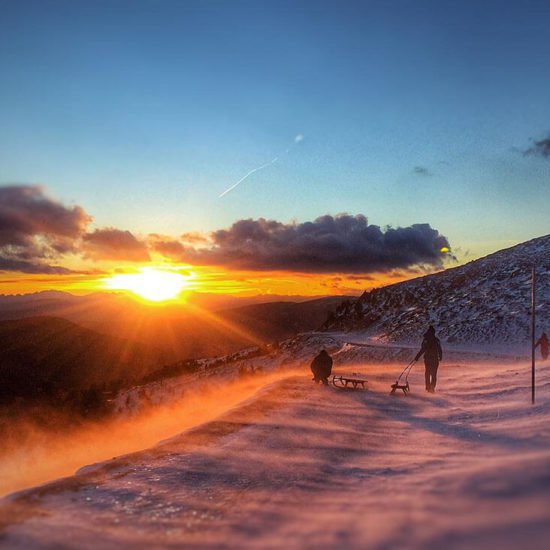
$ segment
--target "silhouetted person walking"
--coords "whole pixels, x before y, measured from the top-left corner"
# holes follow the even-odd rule
[[[426,391],[434,393],[437,380],[437,372],[439,363],[442,359],[442,351],[440,341],[435,335],[435,330],[433,326],[430,326],[424,336],[420,351],[416,354],[415,361],[416,361],[424,354],[425,372],[425,379]]]
[[[535,350],[540,344],[542,360],[546,360],[548,358],[549,354],[549,341],[548,337],[544,331],[543,331],[540,337],[537,341],[535,345]]]
[[[323,349],[313,360],[310,366],[312,372],[314,376],[313,380],[317,383],[321,381],[324,385],[328,385],[328,378],[331,373],[333,361],[329,354]]]

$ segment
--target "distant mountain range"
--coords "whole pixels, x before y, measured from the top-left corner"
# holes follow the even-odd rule
[[[334,312],[348,297],[337,296],[321,298],[302,302],[276,302],[256,304],[222,311],[218,313],[224,319],[253,331],[255,335],[268,342],[283,340],[294,334],[318,329],[324,322],[330,312]]]
[[[366,292],[361,297],[344,302],[323,325],[324,330],[362,331],[366,335],[380,338],[390,342],[418,342],[429,324],[433,324],[441,338],[449,343],[510,344],[527,343],[530,337],[531,267],[536,265],[537,281],[537,333],[543,330],[550,331],[550,234],[495,253],[464,265],[441,272]]]
[[[284,301],[250,305],[215,312],[192,305],[188,307],[177,305],[149,306],[138,302],[122,294],[100,292],[83,296],[76,296],[65,292],[47,291],[26,295],[0,296],[0,320],[13,320],[39,316],[56,317],[70,321],[80,326],[106,335],[124,338],[162,350],[168,362],[191,358],[224,355],[252,345],[260,345],[287,338],[299,332],[318,329],[329,313],[348,297],[330,297],[298,302]]]

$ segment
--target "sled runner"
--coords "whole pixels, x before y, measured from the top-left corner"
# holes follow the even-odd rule
[[[362,378],[355,374],[350,375],[333,375],[332,384],[336,387],[342,389],[361,389],[365,390],[368,389],[368,382],[366,379]]]
[[[409,393],[410,389],[408,381],[408,376],[412,368],[416,362],[415,359],[409,363],[401,373],[395,383],[391,385],[391,390],[390,395],[395,394],[396,390],[402,390],[405,396]],[[404,374],[405,378],[403,382],[400,381]]]

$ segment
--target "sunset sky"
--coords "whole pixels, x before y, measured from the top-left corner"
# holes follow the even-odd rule
[[[550,3],[546,1],[339,1],[1,0],[0,38],[0,292],[12,293],[55,288],[82,292],[101,288],[104,277],[153,265],[182,271],[191,287],[203,291],[310,295],[351,292],[454,265],[550,232]]]

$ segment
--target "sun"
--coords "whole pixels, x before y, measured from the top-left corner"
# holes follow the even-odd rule
[[[176,271],[149,267],[142,267],[138,273],[117,274],[112,276],[105,280],[105,286],[110,289],[117,290],[126,290],[146,300],[153,302],[163,302],[177,299],[180,294],[189,284],[190,276],[186,276]]]

